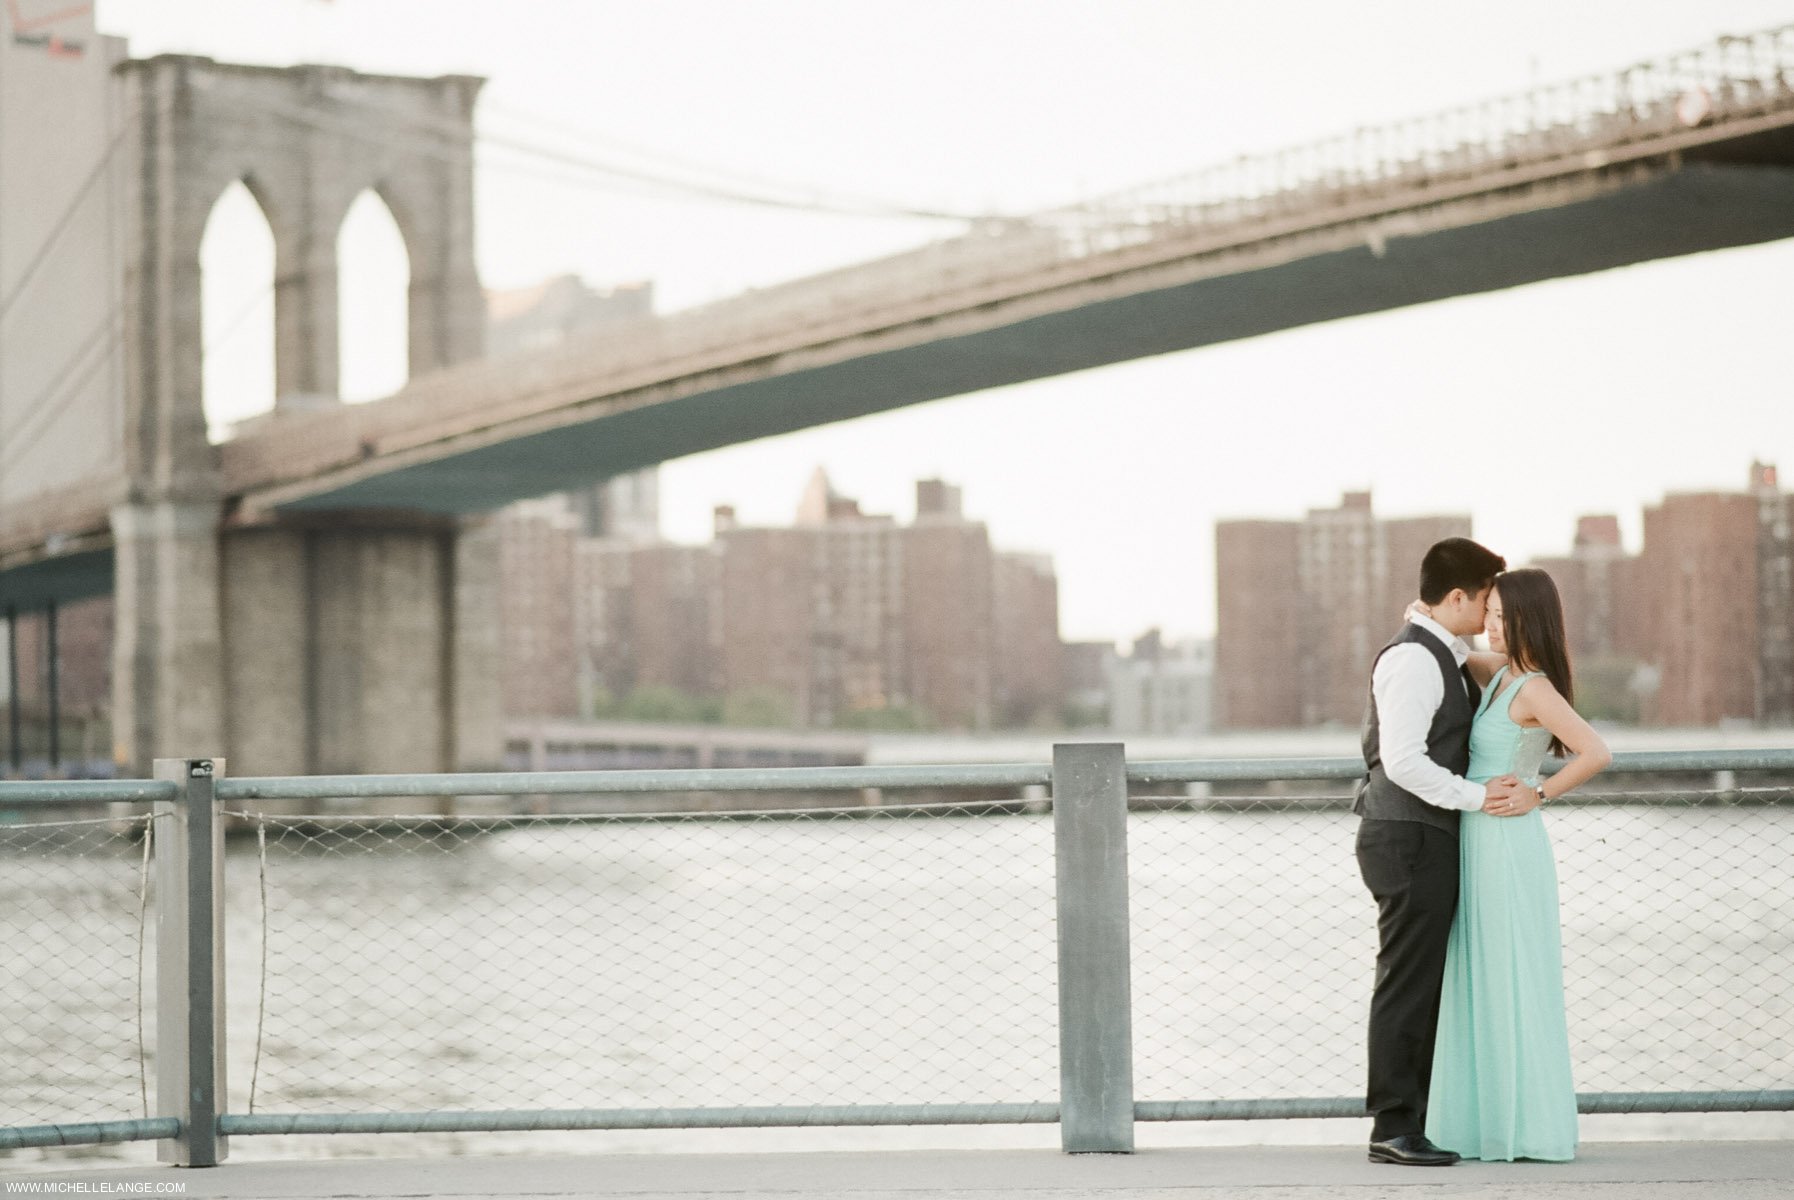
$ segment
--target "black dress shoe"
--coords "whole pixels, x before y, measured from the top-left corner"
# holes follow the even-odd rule
[[[1459,1162],[1461,1156],[1454,1152],[1436,1147],[1423,1133],[1401,1135],[1384,1141],[1372,1141],[1368,1147],[1368,1161],[1401,1165],[1426,1166],[1448,1166]]]

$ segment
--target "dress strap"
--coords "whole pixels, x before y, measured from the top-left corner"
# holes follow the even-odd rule
[[[1508,667],[1502,666],[1496,673],[1485,687],[1477,711],[1477,716],[1489,708],[1500,689],[1500,684],[1503,677],[1508,672]]]
[[[1515,676],[1510,686],[1502,690],[1501,694],[1505,699],[1505,705],[1510,706],[1514,697],[1527,681],[1533,678],[1546,676],[1543,671],[1528,671]],[[1509,668],[1503,667],[1500,672],[1505,674]]]

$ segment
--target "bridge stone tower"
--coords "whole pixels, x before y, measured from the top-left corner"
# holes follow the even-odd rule
[[[260,204],[275,243],[276,416],[295,399],[338,396],[338,231],[353,200],[372,188],[394,216],[410,257],[409,358],[415,376],[483,353],[484,305],[473,259],[472,111],[482,80],[459,75],[429,79],[366,75],[335,67],[266,68],[163,55],[120,65],[121,108],[136,125],[137,163],[126,230],[126,492],[113,510],[117,611],[114,669],[115,760],[143,774],[154,757],[226,754],[235,773],[427,771],[493,764],[499,756],[492,547],[448,521],[403,513],[309,514],[304,524],[276,518],[250,523],[225,510],[216,449],[208,444],[202,401],[201,242],[212,207],[228,185],[241,180]]]

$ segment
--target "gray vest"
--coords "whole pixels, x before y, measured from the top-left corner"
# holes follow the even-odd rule
[[[1480,690],[1458,665],[1451,651],[1433,635],[1411,622],[1377,654],[1378,659],[1392,647],[1406,643],[1419,643],[1430,651],[1437,662],[1444,682],[1443,701],[1434,715],[1426,738],[1426,757],[1459,777],[1466,775],[1470,759],[1469,738]],[[1369,774],[1358,786],[1353,811],[1366,819],[1416,821],[1458,834],[1459,812],[1432,805],[1390,781],[1381,764],[1378,715],[1373,689],[1364,718],[1361,749]]]

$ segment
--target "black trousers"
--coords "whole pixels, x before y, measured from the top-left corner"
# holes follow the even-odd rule
[[[1457,903],[1459,875],[1458,843],[1455,835],[1418,821],[1362,820],[1355,847],[1362,877],[1379,907],[1379,951],[1369,1019],[1367,1109],[1373,1117],[1373,1142],[1424,1131],[1447,942]]]

